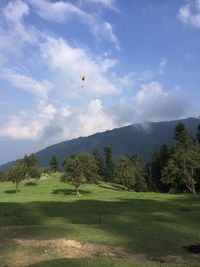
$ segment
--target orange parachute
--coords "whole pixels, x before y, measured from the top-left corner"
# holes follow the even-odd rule
[[[85,81],[85,75],[80,75],[80,79],[83,81]]]

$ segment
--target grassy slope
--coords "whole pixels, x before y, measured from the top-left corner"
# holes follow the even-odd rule
[[[14,185],[10,183],[0,184],[0,238],[27,238],[42,239],[59,238],[74,239],[83,242],[96,242],[111,246],[119,246],[127,248],[135,253],[143,253],[151,260],[170,255],[182,256],[186,258],[191,256],[186,253],[181,246],[193,243],[200,243],[200,233],[199,229],[200,215],[200,196],[147,193],[123,192],[106,184],[96,185],[85,185],[81,186],[82,194],[78,199],[73,193],[73,187],[67,184],[62,184],[58,181],[58,177],[51,178],[53,179],[40,181],[38,187],[30,186],[25,180],[20,186],[21,192],[17,196],[14,192]],[[81,265],[79,265],[78,260],[71,260],[67,266],[101,266],[123,266],[123,262],[112,259],[112,265],[108,263],[111,259],[98,259],[97,265],[89,261],[95,261],[83,259]],[[58,264],[54,262],[36,266],[65,266],[62,260]],[[192,257],[191,265],[197,266],[198,259]],[[28,226],[26,232],[23,228],[17,227],[3,227],[5,226]],[[132,264],[130,266],[143,266]],[[6,258],[6,250],[3,252]],[[128,263],[124,264],[129,267]]]

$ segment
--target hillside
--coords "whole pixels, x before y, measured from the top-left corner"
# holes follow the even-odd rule
[[[54,153],[59,160],[60,163],[69,156],[74,153],[78,153],[81,151],[86,151],[90,152],[94,150],[94,149],[98,149],[101,154],[103,154],[103,150],[105,146],[111,146],[113,151],[113,157],[115,160],[125,153],[132,154],[136,153],[142,156],[145,162],[149,159],[149,157],[154,150],[164,143],[174,143],[173,139],[174,129],[177,123],[181,121],[186,125],[191,133],[195,138],[197,127],[200,123],[200,119],[196,118],[187,118],[187,119],[163,122],[153,122],[140,124],[136,124],[107,131],[101,133],[97,133],[87,137],[81,137],[67,141],[62,142],[48,147],[36,153],[40,166],[48,166],[51,157]],[[6,169],[14,163],[8,163],[1,166],[0,169]]]

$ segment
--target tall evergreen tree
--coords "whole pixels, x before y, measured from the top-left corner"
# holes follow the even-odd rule
[[[114,163],[112,159],[112,151],[111,147],[106,147],[104,148],[105,164],[105,171],[106,181],[112,182],[113,180],[114,182]]]
[[[193,139],[186,126],[182,123],[178,123],[175,128],[174,134],[174,138],[177,142],[177,146],[185,149],[191,148],[193,145],[194,144]]]
[[[199,123],[197,130],[197,134],[196,135],[199,146],[200,144],[200,125]]]
[[[55,154],[53,154],[51,159],[49,163],[50,169],[52,172],[56,172],[59,171],[58,162],[57,158]]]
[[[170,187],[170,186],[163,183],[162,180],[162,172],[163,168],[167,165],[167,163],[171,156],[174,152],[174,147],[171,145],[163,144],[157,153],[157,149],[152,155],[149,162],[147,163],[146,168],[146,174],[148,186],[148,188],[152,191],[166,192],[169,191]]]
[[[167,184],[171,184],[175,188],[180,188],[181,186],[185,186],[187,190],[188,190],[194,194],[196,193],[196,182],[197,184],[196,175],[200,167],[200,154],[197,148],[194,144],[192,137],[189,132],[185,125],[179,122],[175,128],[175,139],[177,142],[175,152],[171,157],[167,165],[163,171],[163,177],[162,181]]]
[[[199,154],[200,154],[200,125],[199,123],[197,130],[196,139],[197,137],[197,144],[196,149]],[[197,191],[200,191],[200,168],[196,170],[196,176],[197,186],[196,184]]]
[[[98,175],[103,179],[105,179],[105,169],[103,160],[101,156],[100,155],[99,151],[96,149],[92,152],[92,154],[97,164],[98,168]]]

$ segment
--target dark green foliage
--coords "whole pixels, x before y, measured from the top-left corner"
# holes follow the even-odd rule
[[[134,187],[135,191],[140,192],[144,192],[148,191],[148,187],[145,178],[145,173],[143,163],[141,157],[137,155],[134,155],[130,157],[131,162],[133,166],[134,172],[135,181],[135,185]]]
[[[97,164],[98,168],[98,174],[104,181],[105,177],[105,169],[103,160],[98,150],[96,148],[92,153],[93,156]]]
[[[51,158],[50,162],[49,163],[50,169],[52,172],[56,172],[59,171],[58,162],[56,155],[54,154]]]
[[[114,163],[112,157],[112,151],[111,147],[106,147],[104,148],[105,164],[105,175],[106,181],[113,182],[114,180]]]
[[[194,194],[195,194],[196,190],[195,186],[197,182],[195,178],[195,171],[200,168],[200,154],[196,151],[193,149],[191,149],[177,148],[176,151],[170,159],[166,167],[164,168],[163,173],[163,182],[167,184],[171,184],[174,188],[177,188],[183,185],[185,186],[185,190],[190,190],[188,191]]]
[[[193,146],[193,139],[188,130],[186,126],[182,123],[178,123],[176,127],[175,126],[174,134],[174,138],[177,142],[177,146],[180,147],[184,148],[185,149],[189,148]]]
[[[73,157],[66,160],[65,163],[65,171],[61,178],[62,183],[63,182],[69,182],[73,184],[76,190],[77,195],[79,195],[79,186],[83,183],[87,182],[90,183],[96,183],[99,177],[98,174],[98,167],[96,161],[91,154],[83,152],[81,152],[81,153]]]
[[[197,137],[198,144],[200,144],[200,125],[199,123],[197,130],[196,139]]]
[[[134,170],[134,167],[128,155],[124,155],[126,156],[122,156],[118,162],[117,162],[115,170],[115,181],[118,183],[123,185],[124,190],[129,190],[134,188],[136,181]]]
[[[4,182],[8,181],[8,177],[6,172],[0,171],[0,182]]]
[[[179,123],[175,129],[175,137],[177,141],[175,152],[171,157],[167,165],[163,170],[163,177],[162,181],[167,184],[171,184],[175,188],[181,188],[183,185],[185,189],[194,194],[196,193],[196,184],[198,185],[199,181],[200,159],[200,151],[198,146],[195,146],[191,136],[187,128],[183,124]]]
[[[8,180],[11,181],[16,184],[16,194],[19,190],[18,187],[20,182],[24,179],[25,179],[26,175],[26,166],[22,160],[21,162],[20,162],[16,165],[12,167],[11,168],[8,173]]]
[[[36,166],[37,164],[37,160],[36,155],[32,153],[32,155],[31,153],[28,157],[25,153],[25,157],[24,155],[23,161],[25,165],[26,166],[28,171],[32,169],[31,168]]]
[[[146,167],[146,174],[149,191],[153,191],[168,192],[170,188],[170,186],[163,183],[162,178],[162,172],[163,168],[167,165],[168,161],[173,153],[174,153],[174,147],[171,145],[167,145],[165,144],[161,146],[158,152],[156,151],[153,153]]]
[[[28,157],[25,153],[25,155],[22,161],[26,169],[26,177],[31,178],[35,178],[33,179],[37,180],[39,179],[41,175],[41,171],[38,166],[37,164],[37,160],[36,155],[32,153]],[[36,181],[35,186],[37,183]]]

